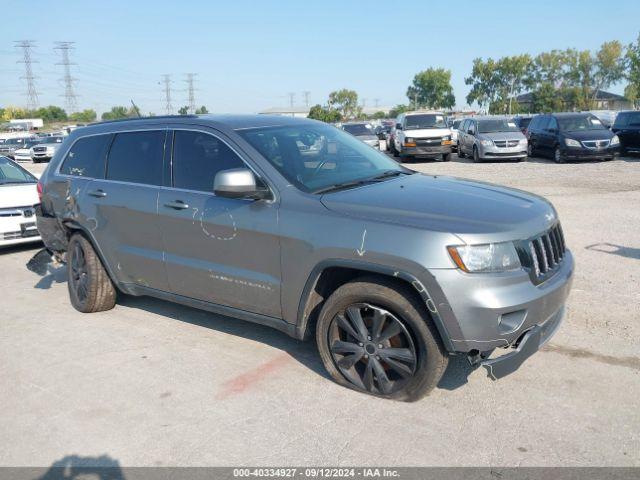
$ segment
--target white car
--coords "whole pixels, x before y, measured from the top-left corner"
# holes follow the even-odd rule
[[[395,157],[401,157],[402,161],[407,161],[412,158],[419,157],[429,157],[446,161],[450,161],[453,144],[451,131],[446,122],[444,113],[436,111],[418,111],[402,113],[397,117],[393,144],[390,149]]]
[[[31,148],[42,141],[38,139],[36,140],[30,140],[26,141],[24,146],[14,151],[13,156],[14,161],[33,161],[31,154]]]
[[[0,247],[29,242],[39,241],[40,237],[36,225],[35,207],[40,203],[37,188],[37,178],[15,162],[6,157],[0,157]]]

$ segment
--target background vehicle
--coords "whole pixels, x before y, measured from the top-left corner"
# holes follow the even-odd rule
[[[452,147],[453,151],[458,151],[458,145],[459,131],[460,123],[461,125],[463,119],[454,119],[449,122],[452,138],[451,136],[452,142]]]
[[[535,116],[529,125],[527,131],[529,145],[528,156],[542,155],[552,158],[557,163],[562,163],[566,160],[592,160],[596,159],[607,160],[613,159],[619,152],[620,142],[618,137],[603,125],[597,117],[590,113],[555,113]]]
[[[0,146],[0,155],[8,157],[13,159],[15,151],[24,147],[25,144],[30,138],[20,137],[18,138],[10,138],[5,140]]]
[[[48,136],[46,137],[42,137],[38,143],[31,148],[30,154],[33,162],[38,163],[50,160],[55,154],[62,144],[65,137],[59,136]]]
[[[343,123],[341,127],[343,130],[349,133],[368,145],[379,149],[379,138],[369,123],[365,122],[352,122],[348,123]]]
[[[637,152],[640,151],[640,111],[622,111],[624,112],[619,112],[612,127],[612,132],[620,138],[621,153]]]
[[[468,155],[473,158],[474,162],[480,162],[486,160],[515,160],[520,161],[525,159],[527,155],[527,140],[513,121],[507,118],[486,116],[467,119],[462,122],[458,139],[458,154],[462,159]]]
[[[4,156],[0,156],[0,247],[4,246],[41,240],[36,226],[35,208],[39,201],[37,190],[37,178],[15,162]]]
[[[442,112],[428,111],[423,112],[416,111],[401,114],[397,117],[394,136],[394,143],[392,151],[394,155],[408,160],[415,157],[437,158],[447,162],[451,159],[452,143],[452,135]]]
[[[529,115],[528,116],[524,116],[518,115],[513,118],[513,120],[522,133],[526,135],[526,131],[529,124],[533,116]]]
[[[70,301],[81,312],[108,310],[115,305],[116,291],[137,295],[149,295],[267,325],[300,339],[314,335],[323,363],[335,381],[350,388],[387,398],[414,400],[428,393],[441,379],[449,355],[460,354],[487,368],[495,379],[513,371],[551,337],[561,323],[573,272],[572,254],[566,248],[555,209],[547,200],[521,191],[454,178],[417,174],[333,126],[311,120],[260,115],[256,116],[153,117],[101,123],[74,131],[41,177],[42,203],[36,218],[47,248],[66,258]],[[516,347],[501,357],[486,359],[496,347]],[[299,145],[320,145],[304,156]]]
[[[36,145],[42,141],[37,137],[31,138],[33,139],[28,139],[23,146],[15,151],[13,157],[14,161],[32,161],[31,152],[31,148]]]

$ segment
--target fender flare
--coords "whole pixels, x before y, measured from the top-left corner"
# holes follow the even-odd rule
[[[296,325],[296,337],[304,338],[307,327],[309,316],[305,314],[306,307],[312,291],[324,270],[334,267],[348,268],[382,275],[403,280],[414,288],[420,296],[426,307],[437,329],[446,351],[455,351],[451,338],[434,300],[424,283],[411,273],[383,265],[356,260],[338,259],[328,259],[319,263],[313,268],[306,282],[299,302]]]

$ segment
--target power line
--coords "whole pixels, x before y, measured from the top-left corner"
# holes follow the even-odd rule
[[[173,107],[171,101],[171,74],[163,74],[162,77],[162,82],[164,85],[165,109],[167,115],[173,114]]]
[[[75,64],[70,61],[69,52],[74,49],[74,42],[60,41],[54,43],[57,45],[53,48],[60,51],[63,60],[55,65],[62,65],[64,69],[64,77],[61,79],[64,83],[65,87],[65,91],[64,95],[67,112],[72,113],[77,111],[77,96],[74,90],[74,82],[78,80],[71,76],[71,71],[70,67]]]
[[[35,42],[28,40],[14,42],[16,48],[22,48],[23,59],[18,61],[17,63],[23,63],[25,67],[25,75],[19,78],[26,80],[27,86],[26,94],[27,100],[27,108],[32,109],[37,108],[39,103],[38,96],[35,85],[35,77],[32,70],[32,63],[36,63],[38,62],[31,59],[32,50],[35,46]]]
[[[196,108],[195,104],[194,83],[194,79],[197,74],[195,73],[187,73],[185,81],[187,82],[188,88],[188,113],[192,114],[195,113]]]
[[[305,100],[305,104],[306,108],[309,108],[309,97],[311,92],[309,91],[304,91],[302,92]]]

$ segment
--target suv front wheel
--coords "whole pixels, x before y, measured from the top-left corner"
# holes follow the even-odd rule
[[[71,303],[76,310],[85,313],[90,313],[108,310],[115,306],[116,298],[116,291],[100,259],[87,239],[80,234],[74,234],[70,239],[67,252],[68,288]]]
[[[413,291],[409,288],[374,278],[362,278],[339,287],[327,300],[320,312],[316,329],[316,341],[324,366],[337,383],[359,391],[386,398],[408,401],[415,401],[426,395],[436,386],[443,374],[447,364],[447,359],[435,328],[426,310],[426,306],[416,299]]]

